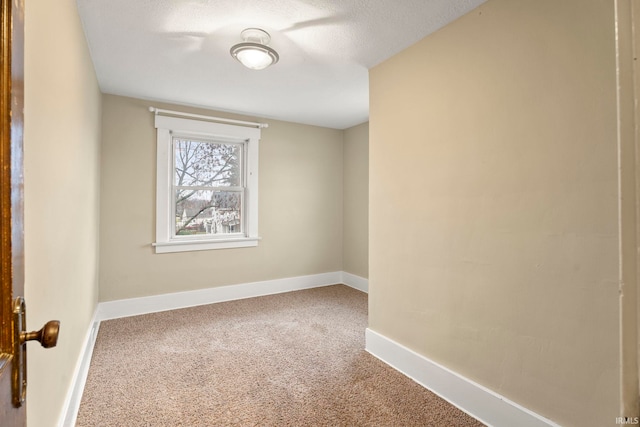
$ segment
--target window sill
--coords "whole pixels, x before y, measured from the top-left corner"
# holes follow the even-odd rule
[[[157,242],[152,244],[155,248],[155,253],[165,253],[182,252],[206,250],[226,249],[250,247],[254,247],[258,245],[259,237],[243,237],[241,238],[236,238],[209,240],[172,241],[168,242]]]

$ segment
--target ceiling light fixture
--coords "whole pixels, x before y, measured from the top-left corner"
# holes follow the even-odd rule
[[[234,45],[230,50],[231,55],[246,67],[255,70],[260,70],[265,68],[278,62],[279,56],[277,52],[272,48],[267,46],[270,41],[270,35],[264,30],[256,28],[249,28],[242,31],[241,35],[244,42]]]

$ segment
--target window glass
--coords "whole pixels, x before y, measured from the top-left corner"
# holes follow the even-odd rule
[[[222,191],[178,189],[176,193],[175,210],[175,236],[184,236],[241,233],[243,232],[242,208],[243,202],[242,193],[238,191]]]
[[[241,186],[241,161],[242,145],[235,143],[219,143],[212,141],[202,141],[173,137],[174,145],[175,173],[174,177],[176,186]]]
[[[174,155],[174,187],[175,237],[242,233],[244,221],[243,216],[244,191],[243,174],[243,144],[201,140],[191,138],[173,137]]]

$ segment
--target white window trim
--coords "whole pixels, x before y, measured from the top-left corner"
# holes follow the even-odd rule
[[[232,248],[252,247],[257,245],[260,238],[258,234],[258,153],[260,136],[261,132],[259,128],[255,128],[173,117],[155,115],[155,126],[157,130],[157,166],[156,189],[156,242],[152,244],[155,248],[155,253],[163,253]],[[172,133],[178,134],[183,133],[198,134],[209,137],[230,138],[246,141],[247,145],[245,169],[247,193],[245,199],[245,227],[243,235],[204,236],[193,239],[178,239],[172,236],[172,228],[171,217],[173,198],[171,197],[173,161],[172,140]]]

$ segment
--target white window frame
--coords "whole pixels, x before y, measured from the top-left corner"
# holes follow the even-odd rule
[[[258,232],[258,152],[261,129],[255,128],[167,116],[155,115],[155,125],[157,132],[157,166],[156,189],[156,241],[153,245],[156,253],[165,253],[249,247],[255,247],[260,239]],[[245,183],[246,187],[243,209],[244,227],[242,234],[216,235],[205,235],[194,238],[182,238],[173,235],[175,224],[173,189],[173,135],[182,136],[198,136],[202,138],[232,140],[246,144],[244,164]]]

